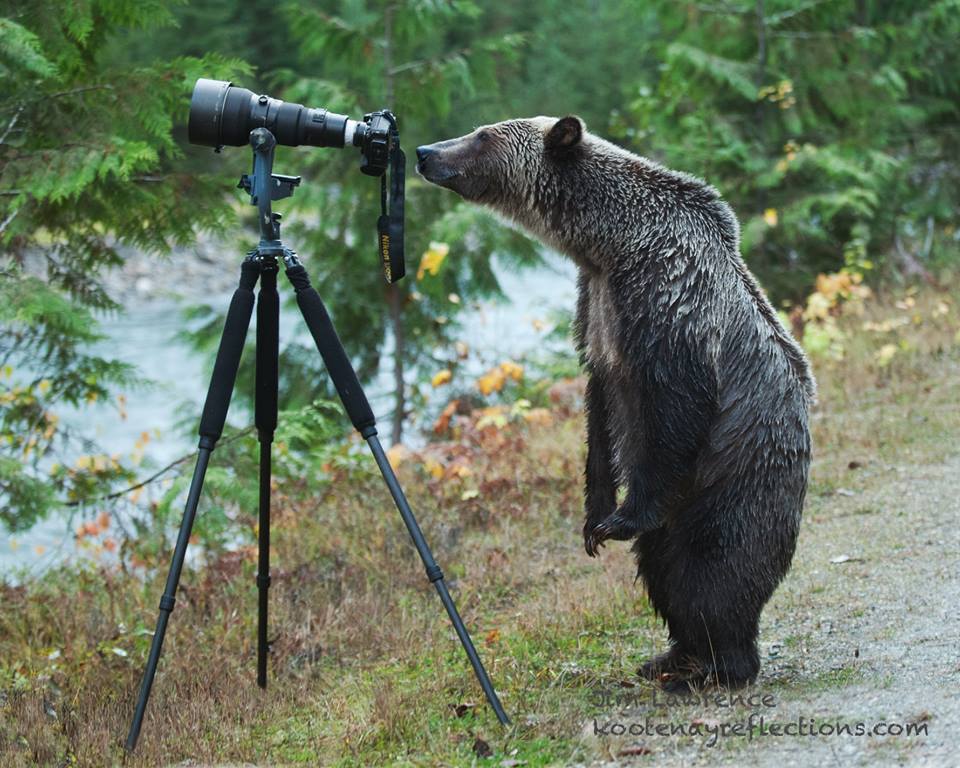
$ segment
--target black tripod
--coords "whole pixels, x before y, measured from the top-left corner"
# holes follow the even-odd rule
[[[271,212],[271,201],[291,196],[300,178],[271,174],[276,140],[267,128],[258,128],[249,134],[255,157],[252,177],[244,176],[239,185],[248,191],[259,210],[261,238],[257,249],[242,262],[240,282],[232,297],[200,422],[199,452],[170,569],[159,607],[160,612],[126,745],[131,752],[136,745],[170,617],[210,455],[222,433],[254,305],[254,286],[261,281],[257,300],[255,421],[260,445],[258,599],[258,685],[264,689],[267,679],[267,622],[269,574],[271,448],[277,422],[278,404],[279,296],[277,290],[279,259],[283,259],[286,275],[294,287],[299,307],[351,422],[367,442],[422,561],[428,578],[436,589],[490,705],[502,724],[510,723],[447,588],[442,572],[434,559],[377,436],[374,415],[320,297],[293,251],[283,247],[279,237],[280,215]]]

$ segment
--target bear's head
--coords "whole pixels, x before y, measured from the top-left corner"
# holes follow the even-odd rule
[[[556,193],[570,188],[570,176],[585,150],[585,125],[576,115],[560,118],[540,117],[510,120],[480,127],[466,135],[417,148],[417,170],[427,181],[452,190],[467,200],[487,205],[534,229],[540,229],[531,217],[540,218],[536,214],[556,207]]]

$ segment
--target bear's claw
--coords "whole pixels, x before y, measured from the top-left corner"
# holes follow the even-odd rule
[[[618,514],[613,514],[592,525],[585,526],[584,535],[585,548],[588,555],[594,557],[607,540],[615,540],[624,541],[632,538],[639,532],[635,522]]]

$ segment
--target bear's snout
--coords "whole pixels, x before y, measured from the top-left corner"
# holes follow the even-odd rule
[[[442,185],[458,175],[454,169],[449,167],[448,158],[441,154],[441,150],[451,142],[439,142],[434,144],[418,146],[416,152],[418,161],[416,169],[427,181]]]
[[[416,153],[418,162],[416,170],[429,181],[435,182],[439,180],[436,176],[443,174],[438,174],[439,157],[436,144],[417,146]]]

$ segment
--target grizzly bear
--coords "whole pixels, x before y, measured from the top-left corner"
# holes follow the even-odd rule
[[[417,148],[418,172],[427,180],[496,211],[573,260],[578,268],[578,297],[575,321],[576,342],[587,377],[585,400],[587,428],[584,541],[587,554],[594,557],[606,540],[631,540],[651,604],[669,629],[670,651],[645,662],[639,673],[674,692],[714,684],[735,688],[754,682],[760,668],[757,640],[760,612],[789,568],[797,541],[811,452],[807,410],[815,401],[815,383],[805,355],[782,323],[740,256],[738,221],[714,188],[690,175],[672,171],[587,132],[579,117],[514,119],[482,127],[465,136]]]

